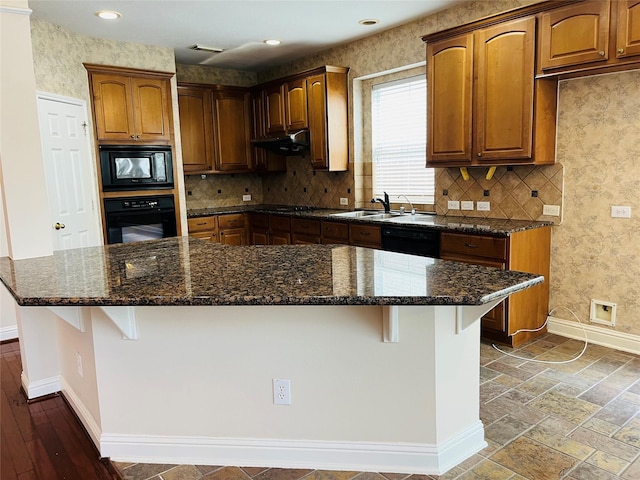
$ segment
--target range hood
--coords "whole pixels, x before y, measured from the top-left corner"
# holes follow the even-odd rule
[[[277,137],[250,140],[254,146],[260,147],[281,155],[302,155],[309,147],[309,133],[306,129],[296,132]]]

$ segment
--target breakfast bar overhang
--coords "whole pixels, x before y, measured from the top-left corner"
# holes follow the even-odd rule
[[[16,301],[23,371],[21,384],[30,399],[60,391],[79,417],[102,456],[119,461],[377,471],[441,474],[485,447],[484,430],[479,417],[479,367],[480,317],[509,295],[541,283],[542,276],[350,246],[324,245],[230,247],[183,236],[160,240],[62,251],[48,257],[20,260],[0,259],[0,279]],[[288,379],[291,386],[291,405],[274,405],[273,379]]]

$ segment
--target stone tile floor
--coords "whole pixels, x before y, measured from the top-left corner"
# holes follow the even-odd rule
[[[640,480],[640,356],[590,344],[580,359],[564,364],[537,363],[510,357],[494,349],[490,343],[483,342],[481,349],[481,418],[484,423],[488,447],[443,475],[412,475],[388,473],[330,471],[268,468],[113,463],[124,480],[299,480],[425,480],[430,479],[457,480],[550,480],[555,479],[578,480]],[[528,359],[562,361],[575,357],[583,349],[583,342],[550,334],[546,335],[515,350],[500,346],[505,351]]]

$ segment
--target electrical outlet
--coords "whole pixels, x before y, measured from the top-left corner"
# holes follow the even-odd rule
[[[252,197],[251,194],[243,194],[242,199],[244,201],[251,201]]]
[[[550,216],[560,216],[560,206],[558,205],[543,205],[543,215]]]
[[[477,204],[477,211],[490,211],[490,202],[478,201]]]
[[[290,380],[286,379],[273,379],[273,401],[275,405],[291,405],[291,395]]]
[[[460,203],[459,201],[455,201],[449,200],[448,203],[448,209],[451,210],[459,210],[460,208]]]
[[[342,197],[340,199],[340,205],[344,205],[344,206],[348,205],[348,198]]]
[[[83,377],[83,368],[81,355],[77,352],[76,353],[76,363],[78,375],[81,377]]]
[[[473,210],[474,208],[474,202],[472,201],[462,201],[461,204],[461,210]]]
[[[613,205],[615,206],[611,206],[611,217],[614,218],[631,218],[631,207],[629,206],[617,206]]]

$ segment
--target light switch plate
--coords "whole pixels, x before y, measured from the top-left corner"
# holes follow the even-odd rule
[[[460,208],[460,203],[459,201],[455,201],[449,200],[448,203],[448,209],[451,210],[459,210]]]
[[[251,201],[252,197],[251,194],[244,194],[242,198],[243,201]]]
[[[461,209],[464,210],[473,210],[474,208],[474,202],[472,201],[462,201],[461,204]]]
[[[342,197],[340,199],[340,205],[346,205],[344,206],[348,205],[348,198]]]
[[[614,218],[631,218],[631,207],[629,206],[619,206],[613,205],[615,206],[611,206],[611,217]]]
[[[543,205],[543,215],[550,216],[560,216],[560,206],[558,205]]]
[[[478,201],[477,204],[477,211],[490,211],[490,202],[484,202]]]

